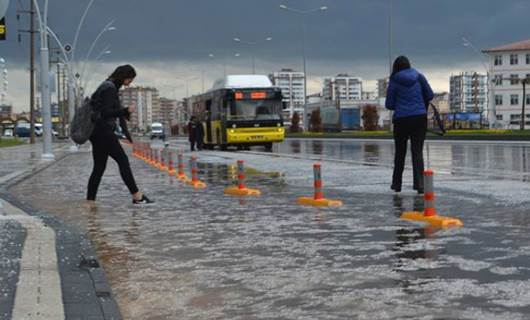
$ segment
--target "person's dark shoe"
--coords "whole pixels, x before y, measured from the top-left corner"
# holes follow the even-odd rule
[[[397,184],[392,184],[391,187],[392,190],[396,192],[401,192],[401,186],[395,185]]]
[[[416,190],[419,195],[423,195],[424,193],[424,189],[422,188],[417,188]]]
[[[144,195],[141,196],[143,197],[139,200],[133,199],[133,204],[150,204],[155,202],[149,199],[149,198]]]

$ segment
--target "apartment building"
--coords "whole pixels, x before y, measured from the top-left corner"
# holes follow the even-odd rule
[[[530,79],[530,39],[484,50],[483,52],[489,56],[489,68],[491,83],[490,103],[491,109],[489,116],[490,123],[503,128],[516,129],[520,127],[523,101],[526,105],[530,105],[530,94],[523,95],[523,90],[522,79]],[[524,116],[525,125],[530,126],[530,112],[526,111]]]
[[[487,75],[474,72],[463,72],[456,75],[451,75],[450,82],[449,103],[451,112],[457,112],[480,113],[487,111],[488,92],[487,85]]]
[[[283,97],[283,102],[287,112],[284,116],[289,117],[288,119],[291,119],[294,112],[303,113],[304,105],[306,100],[304,96],[305,92],[304,87],[305,74],[303,72],[299,72],[285,68],[268,76],[273,84],[281,89]]]
[[[123,106],[127,107],[131,105],[135,105],[138,112],[132,113],[129,126],[131,130],[145,132],[149,130],[150,125],[154,122],[159,122],[163,117],[161,110],[160,99],[159,93],[157,89],[152,87],[129,87],[120,91],[120,98]]]
[[[324,100],[337,100],[346,101],[359,100],[363,99],[362,93],[363,91],[362,79],[358,77],[353,77],[346,74],[339,74],[334,77],[328,77],[324,79],[323,88],[323,96]]]

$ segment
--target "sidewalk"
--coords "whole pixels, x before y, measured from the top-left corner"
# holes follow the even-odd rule
[[[97,260],[96,255],[87,239],[58,220],[19,201],[7,189],[54,164],[55,161],[40,161],[41,145],[25,145],[15,147],[0,149],[0,160],[2,164],[0,173],[0,319],[121,319],[121,315],[112,297],[110,288]],[[67,144],[55,144],[54,151],[57,161],[69,156]]]

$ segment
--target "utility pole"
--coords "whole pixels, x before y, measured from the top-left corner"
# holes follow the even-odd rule
[[[30,23],[29,30],[19,30],[18,40],[19,44],[21,41],[20,32],[29,33],[30,37],[29,55],[30,73],[30,92],[29,96],[30,110],[30,143],[33,144],[35,143],[35,74],[34,76],[35,68],[35,34],[36,32],[34,22],[35,9],[33,0],[29,0],[30,4],[30,10],[21,10],[17,11],[17,19],[20,20],[20,14],[29,14]]]
[[[60,64],[60,60],[57,56],[57,59],[52,62],[57,64],[56,65],[57,69],[56,76],[56,83],[57,87],[56,89],[57,101],[57,105],[59,110],[59,114],[61,114],[61,121],[64,117],[64,115],[61,102],[61,81],[60,77],[61,73]],[[63,125],[61,128],[61,135],[64,136],[65,131]]]
[[[526,97],[526,87],[527,81],[530,79],[526,78],[522,80],[523,90],[523,95],[521,120],[521,124],[520,128],[521,130],[525,130],[525,123],[526,119],[525,115]]]

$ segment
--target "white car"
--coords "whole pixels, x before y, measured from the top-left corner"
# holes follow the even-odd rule
[[[41,135],[42,137],[43,131],[43,127],[41,123],[35,123],[34,128],[35,135],[40,137]]]
[[[43,134],[43,127],[42,123],[35,123],[34,127],[34,131],[36,136],[41,137]],[[59,133],[52,128],[52,134],[53,136],[57,136],[58,134]]]
[[[13,130],[11,129],[7,129],[5,130],[3,135],[6,137],[13,137]]]

